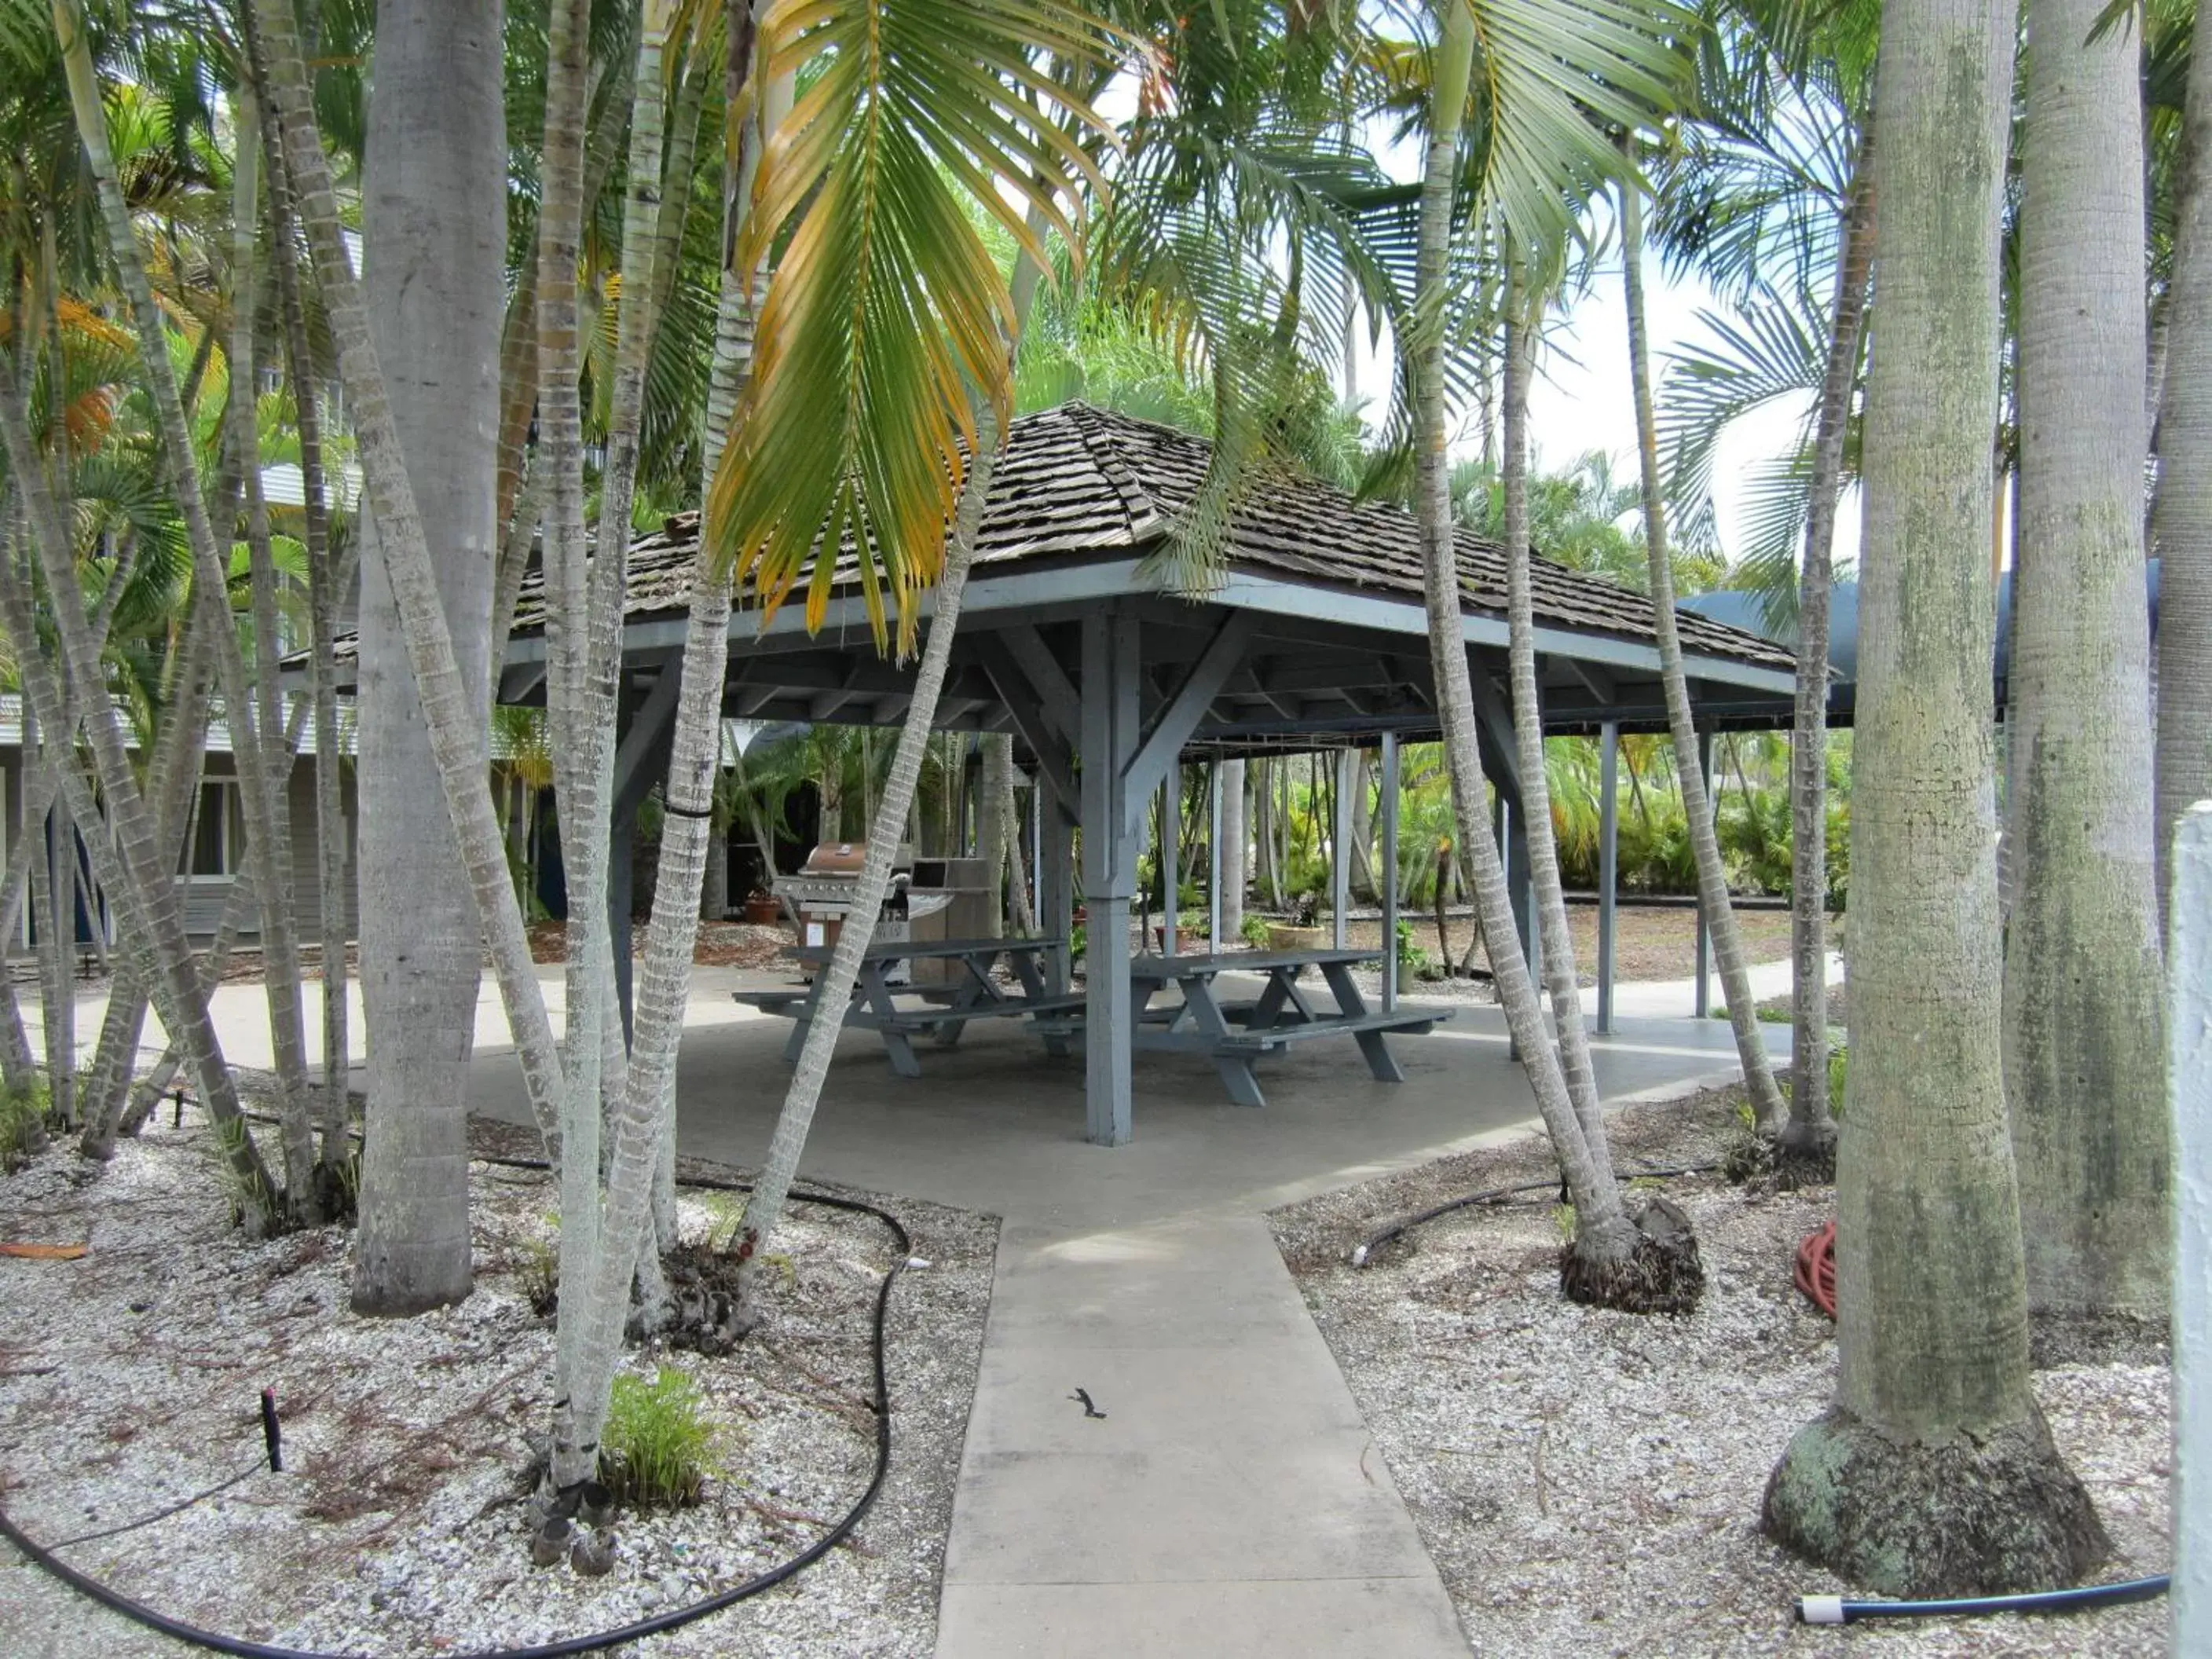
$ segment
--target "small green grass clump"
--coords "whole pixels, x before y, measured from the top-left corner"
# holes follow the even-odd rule
[[[601,1449],[602,1477],[625,1502],[636,1505],[684,1505],[697,1502],[705,1480],[721,1472],[713,1455],[716,1431],[705,1417],[705,1398],[696,1380],[682,1370],[663,1366],[650,1381],[633,1374],[618,1375],[614,1381],[611,1406]]]
[[[35,1073],[27,1086],[18,1090],[0,1085],[0,1170],[13,1173],[45,1149],[48,1143],[46,1121],[51,1104],[46,1079]]]

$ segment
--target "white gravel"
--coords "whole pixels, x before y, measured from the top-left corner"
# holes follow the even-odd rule
[[[1441,1163],[1273,1213],[1275,1232],[1442,1574],[1474,1652],[1486,1656],[1832,1655],[1866,1646],[1897,1655],[2164,1654],[2167,1613],[2163,1601],[2073,1616],[1808,1629],[1794,1623],[1795,1597],[1847,1588],[1776,1547],[1755,1525],[1765,1480],[1792,1433],[1832,1397],[1833,1329],[1793,1288],[1791,1252],[1833,1212],[1829,1191],[1767,1196],[1731,1190],[1711,1176],[1668,1184],[1696,1224],[1709,1280],[1703,1306],[1681,1320],[1595,1311],[1565,1303],[1556,1288],[1557,1224],[1551,1200],[1462,1212],[1425,1225],[1364,1272],[1343,1265],[1347,1248],[1384,1219],[1461,1193],[1549,1176],[1549,1146],[1535,1139]],[[2162,1354],[2145,1363],[2067,1366],[2037,1373],[2036,1389],[2058,1444],[2090,1488],[2118,1551],[2099,1576],[2111,1581],[2168,1569],[2168,1393]],[[1730,1097],[1711,1095],[1674,1106],[1638,1107],[1615,1118],[1615,1157],[1623,1169],[1706,1161],[1729,1116]]]
[[[252,1245],[230,1230],[206,1132],[189,1112],[183,1132],[156,1127],[97,1174],[64,1150],[0,1182],[0,1238],[88,1243],[81,1261],[0,1260],[0,1470],[9,1514],[34,1538],[52,1540],[145,1515],[261,1460],[258,1390],[273,1385],[283,1413],[286,1466],[152,1526],[70,1550],[70,1563],[169,1614],[238,1636],[332,1653],[413,1656],[517,1646],[623,1625],[748,1578],[800,1550],[859,1497],[873,1467],[874,1421],[867,1408],[870,1309],[893,1246],[872,1218],[802,1206],[778,1245],[793,1257],[768,1327],[726,1358],[631,1353],[624,1362],[645,1372],[665,1362],[694,1373],[711,1402],[723,1473],[694,1509],[621,1517],[618,1565],[602,1580],[530,1567],[520,1478],[548,1417],[552,1328],[532,1312],[522,1284],[531,1242],[549,1239],[556,1194],[546,1176],[478,1164],[472,1170],[477,1290],[459,1306],[408,1321],[362,1321],[348,1312],[349,1235],[330,1228]],[[853,1539],[788,1585],[625,1651],[653,1655],[925,1655],[933,1651],[942,1554],[989,1295],[996,1222],[937,1206],[891,1200],[929,1267],[902,1279],[889,1320],[894,1453],[890,1480]],[[15,1659],[195,1652],[91,1607],[0,1546],[0,1653]],[[686,1197],[687,1233],[716,1224],[711,1207]]]

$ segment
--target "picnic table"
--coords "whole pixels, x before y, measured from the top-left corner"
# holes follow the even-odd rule
[[[928,1032],[940,1048],[955,1047],[969,1021],[990,1018],[1029,1018],[1051,1053],[1063,1055],[1085,1000],[1082,993],[1053,994],[1045,981],[1039,958],[1063,942],[1050,939],[983,939],[921,941],[877,941],[866,947],[842,1025],[876,1030],[883,1039],[895,1073],[912,1079],[922,1074],[910,1039]],[[783,1053],[787,1061],[797,1061],[811,1022],[817,1015],[830,948],[799,946],[786,954],[817,969],[809,987],[732,992],[735,1000],[795,1021]],[[896,963],[935,959],[959,963],[957,981],[949,986],[893,987],[888,975]],[[992,973],[1003,959],[1015,977],[1018,991],[997,984]]]
[[[1323,949],[1168,956],[1141,955],[1131,960],[1133,1042],[1139,1049],[1203,1053],[1212,1058],[1231,1099],[1241,1106],[1265,1106],[1253,1064],[1262,1055],[1285,1052],[1291,1043],[1328,1036],[1354,1038],[1377,1081],[1402,1082],[1405,1076],[1385,1044],[1388,1032],[1424,1035],[1454,1011],[1429,1007],[1370,1011],[1350,971],[1354,964],[1378,958],[1379,950]],[[1250,1001],[1224,1002],[1217,998],[1215,981],[1224,973],[1259,974],[1265,981],[1259,997]],[[1298,981],[1307,968],[1317,969],[1337,1006],[1334,1014],[1316,1010]],[[1153,1002],[1171,984],[1181,989],[1182,1002],[1155,1007]]]

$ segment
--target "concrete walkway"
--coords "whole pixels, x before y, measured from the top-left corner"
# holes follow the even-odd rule
[[[1147,1659],[1151,1656],[1464,1656],[1467,1645],[1436,1571],[1261,1217],[1267,1208],[1526,1130],[1534,1108],[1496,1009],[1467,1007],[1431,1036],[1395,1040],[1406,1084],[1375,1083],[1352,1043],[1313,1043],[1265,1067],[1266,1109],[1229,1105],[1207,1062],[1185,1055],[1138,1055],[1134,1143],[1109,1151],[1083,1140],[1082,1067],[994,1021],[973,1027],[956,1053],[921,1048],[922,1079],[896,1079],[868,1033],[842,1038],[809,1144],[805,1175],[994,1212],[1004,1218],[994,1297],[948,1544],[937,1649],[943,1659]],[[787,1025],[730,1002],[728,989],[780,977],[701,969],[679,1066],[679,1139],[686,1152],[745,1164],[763,1156],[789,1073],[779,1055]],[[1601,1092],[1614,1100],[1731,1076],[1735,1053],[1724,1023],[1635,1018],[1624,999],[1620,1035],[1595,1044]],[[471,1108],[526,1121],[528,1113],[494,990],[485,986]],[[216,998],[226,1043],[246,1063],[267,1062],[258,988],[227,987]],[[1768,1028],[1779,1054],[1788,1028]]]

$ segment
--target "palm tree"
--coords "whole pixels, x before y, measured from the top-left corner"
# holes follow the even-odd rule
[[[2139,46],[2125,30],[2097,31],[2097,0],[2027,0],[2026,118],[2020,216],[2020,514],[2008,716],[2015,877],[2004,957],[2005,1066],[2033,1310],[2071,1317],[2120,1310],[2163,1322],[2166,1309],[2168,1137],[2164,1073],[2164,973],[2156,907],[2152,800],[2142,786],[2152,760],[2147,630],[2142,610],[2145,346],[2140,243],[2143,182]]]
[[[1453,0],[1445,11],[1432,79],[1409,336],[1401,336],[1401,356],[1413,389],[1412,421],[1431,655],[1457,821],[1500,1000],[1575,1206],[1575,1237],[1561,1258],[1563,1285],[1576,1298],[1632,1307],[1678,1309],[1694,1304],[1702,1279],[1692,1239],[1656,1205],[1629,1218],[1610,1170],[1601,1120],[1577,1097],[1546,1030],[1538,992],[1516,938],[1502,862],[1487,821],[1462,611],[1445,442],[1445,300],[1464,115],[1479,32],[1487,40],[1498,19],[1490,9]],[[1491,58],[1490,131],[1478,135],[1488,172],[1483,192],[1494,221],[1504,227],[1510,288],[1532,239],[1543,246],[1564,209],[1552,176],[1533,171],[1532,154],[1567,171],[1610,169],[1613,160],[1588,115],[1605,112],[1632,123],[1645,116],[1662,84],[1666,50],[1654,40],[1623,87],[1590,80],[1588,110],[1547,82],[1534,86],[1513,72],[1536,67]],[[1517,470],[1524,375],[1512,367],[1528,361],[1517,301],[1508,297],[1507,467]],[[1520,540],[1524,523],[1517,480],[1509,498],[1508,538]],[[1532,132],[1553,141],[1550,155],[1528,148]]]
[[[1791,747],[1793,1035],[1790,1115],[1777,1150],[1784,1162],[1823,1181],[1832,1179],[1836,1133],[1830,1097],[1826,974],[1829,621],[1833,570],[1833,543],[1847,428],[1863,348],[1868,286],[1875,240],[1869,126],[1859,143],[1836,275],[1827,356],[1815,427],[1803,570],[1797,586],[1798,654]]]
[[[2030,1388],[2025,1276],[1999,1050],[2000,1001],[1990,679],[1994,607],[1988,557],[1997,352],[1997,236],[2014,21],[2005,0],[1891,0],[1878,76],[1875,177],[1883,227],[1864,448],[1866,498],[1852,848],[1853,1054],[1838,1146],[1838,1394],[1829,1410],[1798,1432],[1769,1481],[1765,1525],[1789,1547],[1886,1595],[1946,1595],[2071,1583],[2103,1553],[2105,1540],[2086,1493],[2053,1447]]]
[[[417,498],[437,538],[437,587],[467,695],[488,706],[487,652],[497,535],[494,466],[506,240],[502,44],[499,0],[387,0],[380,13],[362,225],[370,320]],[[368,1114],[351,1297],[356,1313],[404,1316],[466,1297],[472,1285],[467,1172],[468,1075],[481,967],[480,928],[422,720],[386,569],[386,538],[376,525],[364,538],[357,704],[361,814],[359,840],[360,946],[369,1059]],[[478,727],[480,763],[489,766],[488,729]]]
[[[1786,1166],[1814,1180],[1832,1177],[1834,1130],[1828,1087],[1826,899],[1828,622],[1837,501],[1860,366],[1874,222],[1867,104],[1878,9],[1854,3],[1814,16],[1790,1],[1725,7],[1700,38],[1698,117],[1660,167],[1657,237],[1668,257],[1735,289],[1750,306],[1742,325],[1715,322],[1718,346],[1679,362],[1668,389],[1691,392],[1669,413],[1679,512],[1711,534],[1710,468],[1719,430],[1750,405],[1814,390],[1813,422],[1794,450],[1748,480],[1754,528],[1741,574],[1766,595],[1771,621],[1796,617],[1798,658],[1792,753],[1793,1036],[1790,1114],[1775,1151]],[[1834,272],[1825,335],[1806,318],[1825,254]],[[1801,526],[1804,536],[1802,574],[1795,558]]]
[[[2191,52],[2181,135],[2182,174],[2175,214],[2172,276],[2166,303],[2167,361],[2157,428],[2159,471],[2152,523],[2160,567],[2154,833],[2162,915],[2168,902],[2172,836],[2191,803],[2212,797],[2212,52]]]
[[[838,66],[801,98],[764,163],[744,244],[759,256],[789,221],[798,220],[760,317],[757,378],[710,498],[709,536],[775,608],[806,574],[809,620],[818,621],[830,594],[838,530],[849,524],[861,553],[862,592],[881,641],[889,633],[888,588],[902,648],[911,649],[921,586],[937,576],[932,617],[909,705],[869,830],[852,914],[866,919],[879,913],[918,783],[1012,396],[1015,351],[1048,258],[1043,239],[1055,228],[1073,246],[1076,176],[1097,173],[1076,137],[1103,125],[1087,106],[1109,74],[1095,20],[1064,5],[942,7],[920,1],[843,15],[802,39],[791,31],[793,9],[773,6],[759,24],[764,60],[783,70],[829,46]],[[827,1018],[811,1024],[738,1243],[748,1286],[781,1218],[842,1023]],[[823,1007],[842,1008],[849,999],[872,927],[842,929],[817,996]],[[1028,60],[1039,55],[1054,65],[1049,115],[997,76],[975,76],[967,64]],[[943,111],[921,120],[934,98],[963,111],[958,127],[994,136],[976,164],[963,148],[957,173],[939,172]],[[1012,281],[1001,278],[950,180],[956,178],[1016,241]],[[872,385],[890,394],[899,419],[890,431],[872,434],[860,394]],[[880,198],[902,203],[899,228],[877,228],[868,204]],[[897,468],[872,473],[856,463],[887,439]],[[875,305],[908,319],[888,333],[858,324]],[[1024,216],[1000,197],[994,177],[1027,202]],[[966,408],[951,404],[946,387],[967,386]],[[848,388],[844,400],[821,397],[823,384]],[[911,270],[904,296],[890,283]]]
[[[286,1207],[295,1219],[319,1219],[326,1199],[343,1187],[335,1176],[350,1154],[342,1133],[317,1151],[306,1095],[299,967],[289,911],[289,848],[256,714],[257,702],[235,632],[227,625],[214,630],[214,658],[230,725],[247,830],[248,856],[256,874],[272,1036],[279,1079]],[[76,0],[55,0],[53,13],[78,131],[93,173],[108,246],[137,329],[145,387],[191,549],[198,603],[214,606],[227,590],[228,537],[218,539],[200,480],[192,435],[171,360],[165,318],[149,279],[109,141],[88,32]]]
[[[1613,1170],[1586,1030],[1559,869],[1537,677],[1528,524],[1528,402],[1535,343],[1540,331],[1541,299],[1524,294],[1516,267],[1509,264],[1505,281],[1506,323],[1502,391],[1504,531],[1508,567],[1509,659],[1520,789],[1516,809],[1523,814],[1541,963],[1557,1031],[1559,1062],[1599,1185],[1613,1186]],[[1439,943],[1444,955],[1443,884],[1440,879],[1437,902]]]
[[[1642,192],[1632,181],[1621,187],[1621,246],[1632,381],[1637,417],[1650,589],[1661,672],[1680,788],[1697,867],[1699,903],[1725,992],[1729,1016],[1757,1127],[1765,1136],[1779,1138],[1788,1115],[1768,1058],[1727,885],[1684,670],[1678,629],[1652,399],[1642,270]]]

